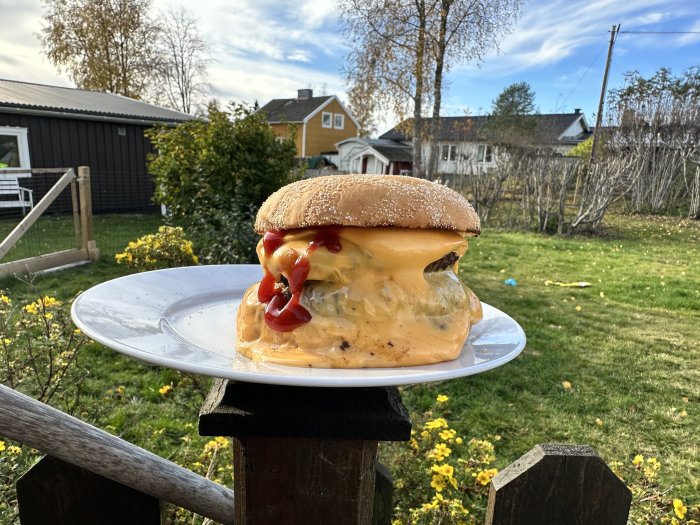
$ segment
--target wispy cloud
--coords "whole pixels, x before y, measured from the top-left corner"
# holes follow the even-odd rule
[[[306,51],[297,49],[293,51],[287,55],[287,59],[292,61],[303,62],[311,62],[310,54]]]
[[[514,32],[503,39],[500,44],[500,54],[489,54],[481,68],[490,74],[505,75],[534,68],[539,68],[557,63],[573,55],[586,46],[607,44],[607,33],[614,23],[622,23],[622,30],[649,26],[673,18],[683,17],[683,11],[674,6],[670,6],[667,0],[638,0],[625,2],[617,0],[595,0],[584,3],[561,0],[550,1],[538,0],[529,3]],[[476,66],[472,64],[463,68],[472,71]]]

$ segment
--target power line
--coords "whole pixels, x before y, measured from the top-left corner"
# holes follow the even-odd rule
[[[620,31],[619,34],[700,34],[700,31]]]
[[[598,60],[602,54],[605,49],[604,47],[601,47],[599,52],[597,56],[593,59],[587,68],[586,68],[574,87],[570,91],[561,103],[562,110],[564,108],[566,103],[570,97],[576,90],[579,86],[583,80],[591,70],[593,66]]]

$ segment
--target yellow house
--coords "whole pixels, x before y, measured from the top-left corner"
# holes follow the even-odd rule
[[[288,99],[274,99],[258,110],[266,113],[268,121],[278,137],[287,137],[289,124],[294,124],[296,128],[296,136],[297,156],[303,158],[321,155],[334,157],[338,153],[335,144],[349,138],[358,136],[358,125],[356,121],[335,95],[328,96],[314,97],[312,89],[300,89],[296,98]]]

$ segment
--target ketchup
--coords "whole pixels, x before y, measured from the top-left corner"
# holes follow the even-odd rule
[[[312,316],[300,303],[301,292],[310,270],[309,255],[319,248],[324,247],[332,253],[338,253],[342,248],[338,234],[338,228],[327,227],[317,230],[304,253],[298,254],[294,262],[284,271],[291,297],[287,298],[280,287],[278,287],[274,276],[265,268],[264,275],[258,289],[258,300],[262,303],[267,303],[265,310],[264,319],[267,325],[274,330],[282,332],[290,331],[310,321]],[[269,258],[281,246],[286,232],[279,230],[271,230],[266,232],[263,238],[264,258]]]

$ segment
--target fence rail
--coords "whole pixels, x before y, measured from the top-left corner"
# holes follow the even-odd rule
[[[225,524],[232,523],[233,511],[233,492],[228,489],[132,444],[0,384],[0,434],[68,462],[152,496],[172,503]]]

